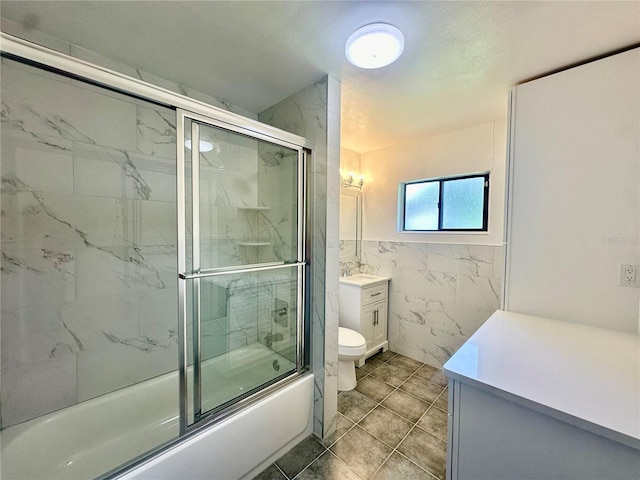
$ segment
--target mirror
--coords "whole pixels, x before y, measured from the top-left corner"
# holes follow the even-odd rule
[[[340,262],[355,261],[359,261],[361,253],[362,204],[362,192],[348,189],[342,189],[340,196],[340,224],[339,222],[340,258]]]

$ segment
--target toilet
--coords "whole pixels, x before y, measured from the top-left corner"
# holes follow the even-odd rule
[[[338,391],[345,391],[353,390],[356,386],[355,365],[355,361],[362,357],[366,352],[366,340],[359,332],[343,327],[339,327],[338,346]]]

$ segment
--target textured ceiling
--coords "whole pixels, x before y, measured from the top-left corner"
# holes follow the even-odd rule
[[[342,146],[357,152],[376,150],[413,137],[429,135],[506,117],[508,87],[518,82],[579,61],[640,42],[640,2],[442,2],[420,1],[413,2],[299,1],[280,2],[212,1],[72,1],[1,1],[0,12],[3,17],[188,86],[225,99],[254,112],[261,111],[328,73],[342,81]],[[398,27],[405,33],[405,52],[397,62],[380,70],[361,70],[348,64],[344,55],[344,43],[351,32],[360,26],[382,20]]]

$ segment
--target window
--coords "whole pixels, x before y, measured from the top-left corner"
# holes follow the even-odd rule
[[[399,231],[487,231],[488,217],[489,173],[471,175],[400,183],[399,192]]]

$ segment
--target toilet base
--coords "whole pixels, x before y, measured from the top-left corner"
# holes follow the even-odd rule
[[[338,391],[349,391],[355,388],[357,383],[356,379],[355,370],[355,365],[354,360],[338,360]]]

